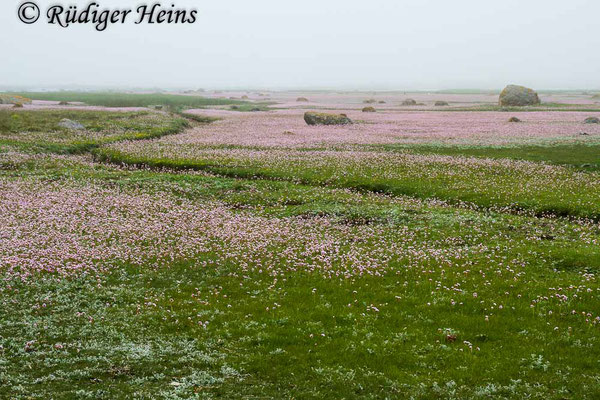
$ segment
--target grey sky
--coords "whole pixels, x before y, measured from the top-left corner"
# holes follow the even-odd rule
[[[17,19],[17,9],[22,0],[2,0],[0,6],[0,46],[3,57],[0,67],[0,86],[56,87],[70,85],[92,86],[222,88],[256,87],[271,88],[427,89],[460,88],[500,88],[508,83],[524,84],[536,88],[600,88],[600,2],[596,0],[331,0],[231,0],[227,1],[173,0],[162,5],[198,9],[198,21],[192,25],[135,25],[132,19],[123,25],[113,25],[103,32],[97,32],[92,25],[72,26],[66,29],[46,24],[45,15],[34,25],[25,25]],[[154,1],[96,0],[104,8],[133,8]],[[87,0],[37,0],[43,15],[49,4],[86,6]]]

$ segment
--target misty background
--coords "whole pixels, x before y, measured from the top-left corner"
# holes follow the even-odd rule
[[[198,10],[197,22],[193,24],[134,25],[135,14],[123,25],[111,25],[103,32],[97,32],[92,24],[62,27],[47,24],[44,13],[50,4],[86,6],[90,1],[68,0],[36,0],[43,14],[37,24],[27,25],[18,20],[17,9],[22,0],[3,0],[0,6],[0,46],[3,56],[0,66],[0,89],[77,87],[82,88],[211,88],[330,89],[425,90],[459,88],[499,89],[511,82],[539,89],[600,89],[600,3],[596,0],[506,0],[493,2],[477,0],[306,0],[294,2],[278,0],[232,0],[228,1],[172,0],[162,5]],[[155,3],[126,0],[95,0],[103,8],[130,8]]]

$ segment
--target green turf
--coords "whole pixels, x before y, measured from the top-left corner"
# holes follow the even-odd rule
[[[209,98],[191,95],[180,95],[157,93],[142,94],[128,93],[104,92],[74,92],[63,91],[59,92],[21,92],[17,94],[35,100],[65,101],[68,102],[82,102],[90,105],[110,107],[146,107],[154,105],[161,105],[175,107],[202,108],[207,106],[239,104],[246,104],[246,102],[238,100],[213,98]]]
[[[123,140],[135,140],[148,139],[181,132],[188,124],[186,120],[168,115],[149,111],[135,112],[112,112],[65,110],[22,111],[0,110],[0,143],[17,146],[22,149],[28,149],[36,151],[48,151],[58,153],[79,153],[86,152],[102,144],[110,143]],[[84,126],[84,130],[74,130],[58,126],[63,119],[69,119],[80,123]],[[199,122],[211,122],[203,120]]]
[[[157,272],[125,263],[111,274],[58,280],[50,275],[31,282],[1,281],[0,286],[0,395],[9,398],[94,398],[98,399],[153,398],[449,398],[593,398],[600,393],[600,383],[594,377],[598,367],[597,328],[570,314],[572,308],[593,310],[598,304],[595,295],[583,295],[575,305],[545,301],[530,309],[530,300],[548,294],[548,287],[581,285],[581,272],[600,269],[598,250],[577,240],[577,226],[567,221],[471,211],[431,205],[400,206],[390,198],[280,182],[254,181],[149,171],[128,171],[101,166],[56,163],[52,168],[38,160],[1,173],[13,179],[76,181],[87,187],[142,188],[157,196],[167,192],[199,201],[218,201],[249,212],[286,218],[304,215],[337,215],[345,225],[351,213],[354,221],[385,226],[389,233],[406,228],[428,240],[471,249],[481,245],[502,249],[493,260],[487,258],[485,249],[480,256],[448,266],[432,264],[424,272],[393,265],[394,275],[325,279],[317,273],[294,272],[279,281],[255,268],[240,276],[236,263],[208,269],[197,267],[194,259],[180,260]],[[525,264],[523,277],[515,281],[502,280],[502,268],[520,268]],[[450,286],[459,279],[462,293],[438,288]],[[198,326],[196,319],[210,320],[209,329]],[[474,226],[482,230],[475,241],[472,237]],[[376,305],[380,312],[369,311],[368,305]],[[212,254],[203,254],[202,261],[212,259]],[[533,241],[532,236],[554,238]],[[451,306],[450,299],[463,304]]]
[[[548,213],[557,215],[600,219],[600,203],[597,174],[588,175],[571,169],[556,167],[550,175],[543,165],[518,163],[513,165],[507,165],[447,158],[426,160],[399,155],[396,159],[390,151],[371,156],[371,161],[344,157],[344,152],[335,152],[324,155],[318,152],[304,151],[287,153],[264,150],[253,151],[254,157],[239,156],[235,153],[213,156],[210,149],[202,147],[188,153],[181,147],[175,148],[162,144],[121,150],[118,146],[99,149],[95,153],[98,160],[157,168],[190,169],[200,170],[231,177],[282,180],[307,184],[426,198],[437,198],[456,204],[465,203],[476,207],[512,209],[516,211],[525,210],[541,215]]]
[[[382,148],[386,150],[392,150],[407,151],[422,154],[438,154],[454,156],[462,156],[499,159],[504,158],[520,160],[524,160],[570,166],[583,170],[600,170],[600,144],[593,144],[555,144],[543,146],[524,145],[516,145],[507,147],[477,146],[442,146],[420,145],[392,146],[388,145],[384,146],[372,146],[375,148]]]

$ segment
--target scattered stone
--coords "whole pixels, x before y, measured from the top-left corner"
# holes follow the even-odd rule
[[[82,130],[86,128],[80,123],[79,122],[68,119],[63,119],[57,124],[61,127],[72,130]]]
[[[295,135],[295,133],[291,131],[287,131],[287,130],[282,133],[285,135]]]
[[[437,106],[447,106],[449,105],[448,102],[444,101],[436,101],[434,105]]]
[[[363,103],[366,104],[372,104],[378,102],[374,99],[366,99],[368,100],[364,100]]]
[[[376,112],[376,109],[374,107],[368,106],[369,107],[364,107],[362,110],[362,112]]]
[[[589,117],[584,120],[585,125],[586,124],[600,124],[600,119],[596,117]]]
[[[65,101],[61,101],[57,104],[60,106],[65,106],[69,105],[69,103]]]
[[[305,122],[309,125],[344,125],[353,124],[352,120],[348,118],[345,114],[335,115],[337,114],[331,114],[312,112],[306,112],[304,115]]]
[[[501,93],[499,97],[499,106],[524,106],[535,105],[540,104],[540,100],[538,95],[533,89],[527,88],[523,86],[513,85],[508,85]]]
[[[417,103],[414,99],[410,99],[410,98],[405,100],[400,104],[403,106],[416,106],[417,104]]]
[[[309,100],[307,98],[303,97],[298,97],[296,101],[299,102],[309,102]]]
[[[382,104],[386,104],[386,102],[382,100],[381,100],[377,103]]]
[[[514,117],[510,117],[508,121],[509,122],[513,123],[517,123],[522,122],[519,118],[512,116]]]

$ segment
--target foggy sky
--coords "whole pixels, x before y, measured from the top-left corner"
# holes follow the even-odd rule
[[[47,24],[44,14],[34,25],[25,25],[17,19],[17,9],[22,0],[0,0],[0,87],[20,86],[56,88],[71,85],[117,87],[246,88],[440,89],[451,88],[498,89],[509,83],[523,84],[538,89],[600,89],[600,2],[596,0],[344,0],[173,0],[162,5],[198,9],[198,21],[192,25],[134,25],[133,19],[122,25],[114,25],[98,33],[91,24],[63,28]],[[132,8],[155,1],[95,0],[104,8]],[[86,6],[88,0],[37,0],[43,15],[49,4]]]

